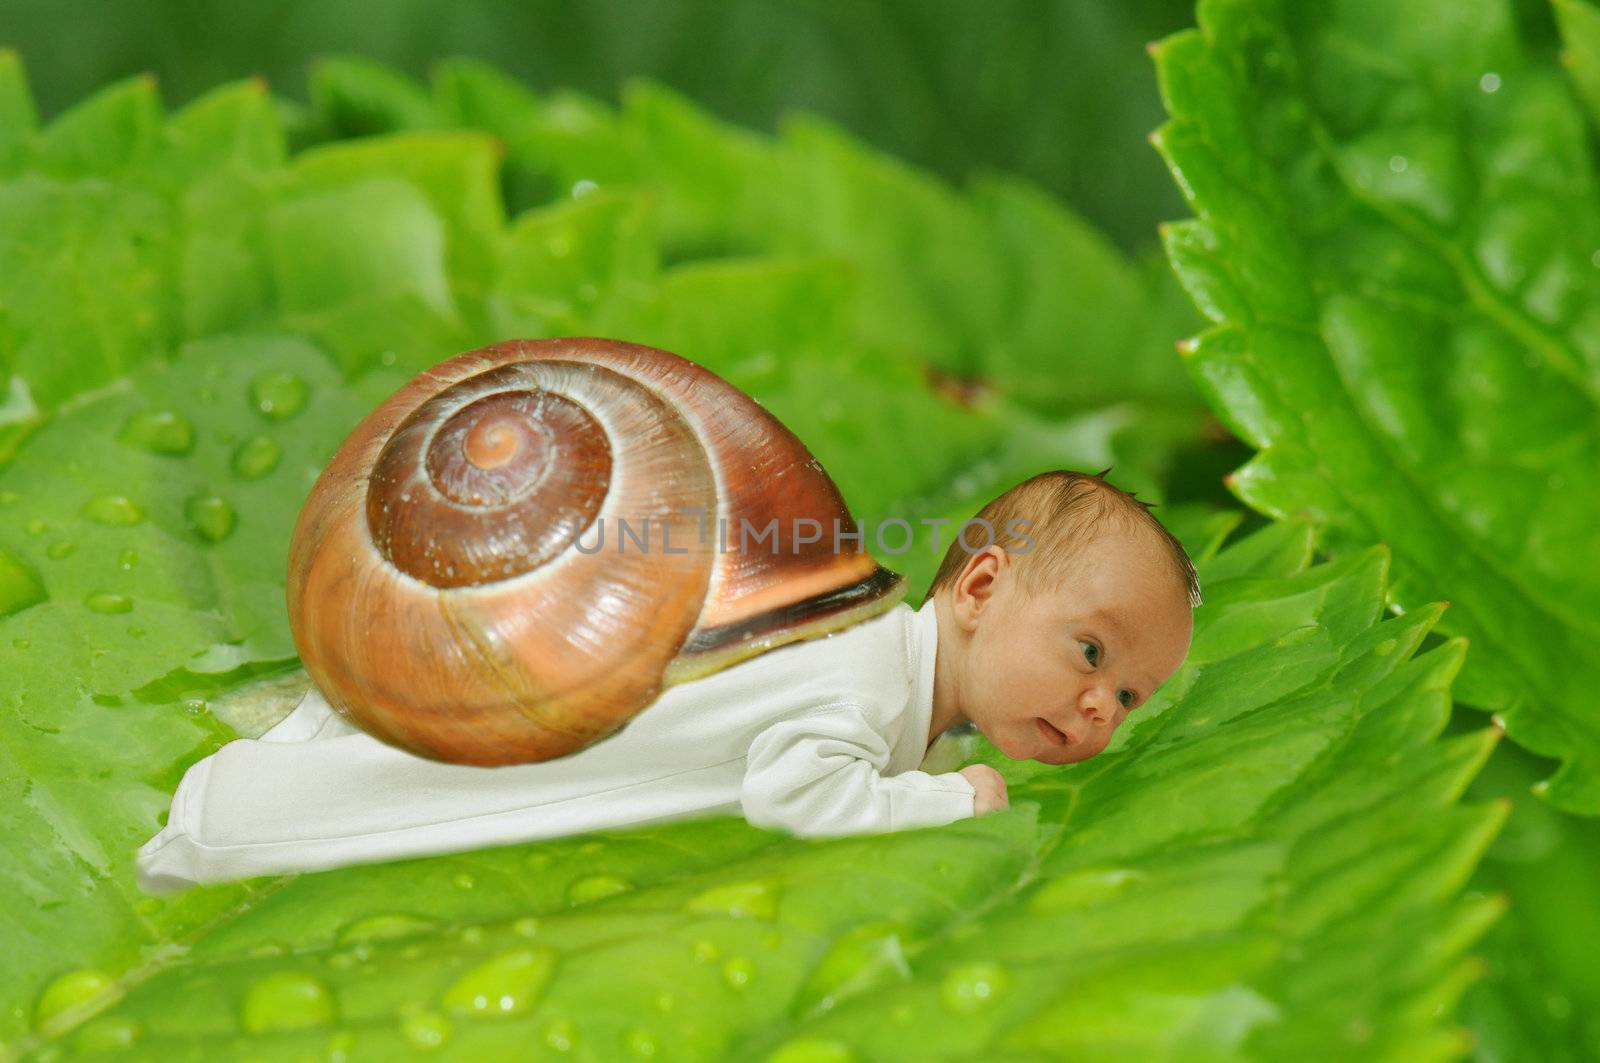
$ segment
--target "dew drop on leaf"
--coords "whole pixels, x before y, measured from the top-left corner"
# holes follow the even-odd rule
[[[976,962],[958,967],[949,972],[941,983],[940,998],[946,1008],[959,1014],[972,1014],[989,1005],[1009,984],[1009,977],[1003,968],[992,962]]]
[[[447,1010],[474,1016],[507,1016],[525,1013],[534,1006],[550,979],[556,960],[555,950],[545,947],[516,950],[500,954],[466,972],[446,991],[443,1002]]]
[[[242,479],[251,481],[259,479],[271,473],[281,461],[281,448],[272,438],[262,435],[258,435],[241,443],[234,451],[231,463],[234,473]]]
[[[569,885],[566,895],[569,904],[576,905],[590,902],[630,890],[633,886],[628,880],[609,874],[596,874],[579,878]]]
[[[656,1036],[649,1031],[641,1028],[635,1028],[628,1031],[625,1039],[628,1048],[631,1053],[641,1058],[653,1058],[657,1053],[659,1045]]]
[[[723,965],[722,974],[724,982],[731,988],[742,989],[748,985],[753,977],[755,969],[753,963],[749,958],[742,956],[730,957]]]
[[[61,560],[71,556],[77,551],[77,544],[67,540],[61,540],[51,545],[46,552],[47,556],[52,560]]]
[[[172,410],[148,410],[129,416],[119,431],[118,438],[121,443],[157,454],[168,455],[186,455],[192,450],[195,438],[194,426],[185,418]]]
[[[213,494],[193,496],[185,502],[184,510],[186,518],[191,527],[202,540],[213,543],[219,542],[227,538],[236,526],[236,515],[234,509],[226,500]]]
[[[720,956],[721,950],[715,943],[707,939],[697,939],[692,946],[692,951],[695,959],[701,962],[710,962]]]
[[[131,1049],[143,1032],[141,1024],[133,1018],[122,1016],[101,1016],[86,1024],[73,1039],[75,1051],[87,1054],[116,1052]]]
[[[25,524],[24,529],[29,535],[34,536],[40,535],[49,530],[49,526],[43,519],[35,518],[30,520]]]
[[[544,1034],[544,1041],[551,1048],[560,1052],[569,1052],[577,1042],[577,1036],[575,1028],[571,1021],[566,1019],[558,1019],[549,1024],[546,1028]]]
[[[538,932],[541,922],[535,917],[524,917],[516,920],[512,925],[513,933],[523,937],[534,937]]]
[[[100,970],[82,969],[61,975],[49,983],[41,995],[35,1010],[35,1021],[37,1026],[42,1028],[61,1015],[74,1010],[105,994],[117,991],[115,980]]]
[[[43,586],[30,567],[20,558],[0,547],[0,616],[10,615],[46,600],[46,594]]]
[[[254,378],[250,385],[250,400],[253,407],[268,418],[279,420],[291,418],[305,406],[309,390],[307,384],[299,377],[290,371],[276,370],[263,373]]]
[[[345,926],[338,934],[338,941],[342,944],[393,940],[412,936],[433,929],[437,923],[424,917],[403,913],[386,913],[364,917]]]
[[[407,1042],[418,1049],[428,1050],[440,1047],[449,1039],[452,1028],[448,1018],[436,1011],[411,1005],[401,1011],[400,1029]]]
[[[138,552],[131,548],[125,548],[119,554],[119,567],[125,571],[132,571],[137,565],[139,558]]]
[[[307,1029],[331,1024],[335,1016],[333,996],[326,984],[312,975],[293,971],[283,971],[266,976],[251,986],[245,996],[242,1013],[242,1022],[246,1031],[254,1034]]]
[[[144,520],[144,512],[136,503],[122,495],[101,495],[89,500],[82,508],[82,515],[98,523],[115,526],[127,526],[136,525]]]
[[[120,614],[130,612],[134,604],[131,598],[113,592],[103,591],[90,593],[83,602],[90,611],[102,614]]]
[[[810,1037],[802,1037],[784,1043],[766,1057],[765,1063],[855,1063],[858,1058],[849,1047],[833,1039]]]
[[[722,914],[738,917],[747,917],[770,921],[776,917],[780,885],[776,879],[766,879],[720,885],[705,891],[685,903],[684,911],[695,913]]]
[[[462,872],[455,875],[452,879],[453,885],[459,889],[466,890],[472,889],[476,883],[474,876],[469,873]]]
[[[324,1063],[348,1063],[355,1048],[355,1040],[354,1035],[348,1032],[341,1032],[330,1038],[326,1046],[323,1057]]]

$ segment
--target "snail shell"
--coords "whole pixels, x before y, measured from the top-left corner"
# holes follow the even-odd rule
[[[415,377],[369,414],[343,442],[309,493],[291,540],[287,593],[290,628],[304,666],[330,704],[374,737],[430,759],[485,766],[541,761],[568,755],[614,733],[671,686],[790,642],[823,635],[888,610],[907,592],[904,578],[879,566],[855,539],[835,549],[833,529],[855,527],[837,487],[797,437],[750,397],[693,361],[649,347],[601,338],[502,342],[449,359]],[[820,522],[819,541],[803,542],[795,533],[797,517]],[[776,537],[756,539],[776,517]],[[741,520],[753,530],[740,550]]]

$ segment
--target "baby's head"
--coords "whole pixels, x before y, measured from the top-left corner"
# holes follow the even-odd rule
[[[1193,608],[1201,599],[1195,571],[1182,547],[1139,500],[1104,481],[1103,476],[1055,470],[1025,480],[985,506],[977,515],[993,533],[994,544],[977,551],[978,528],[951,546],[924,602],[933,599],[940,629],[935,682],[934,732],[970,720],[1005,756],[1054,764],[1081,762],[1104,749],[1117,727],[1180,667],[1189,649]]]

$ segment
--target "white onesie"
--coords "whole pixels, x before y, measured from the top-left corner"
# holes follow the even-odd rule
[[[931,600],[917,611],[904,603],[834,635],[780,647],[717,673],[669,688],[622,729],[592,746],[554,761],[490,768],[446,764],[406,753],[358,730],[330,707],[315,686],[292,713],[258,739],[236,739],[190,767],[174,794],[166,826],[137,851],[138,884],[149,893],[169,893],[194,884],[451,852],[697,815],[742,814],[751,824],[807,836],[868,833],[942,824],[973,815],[975,787],[956,771],[935,775],[919,770],[929,743],[938,627]]]

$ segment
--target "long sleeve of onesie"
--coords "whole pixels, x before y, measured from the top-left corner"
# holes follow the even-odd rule
[[[740,797],[745,818],[753,825],[782,829],[805,837],[877,832],[943,824],[974,815],[975,787],[958,772],[935,774],[913,769],[885,778],[881,773],[890,762],[891,748],[860,707],[848,703],[776,723],[760,733],[750,745]]]
[[[258,739],[237,739],[190,767],[174,795],[166,825],[137,852],[138,883],[149,893],[168,893],[191,885],[445,853],[637,825],[692,815],[745,815],[750,823],[809,835],[865,833],[950,822],[973,814],[975,788],[956,772],[934,775],[914,769],[924,754],[931,704],[936,629],[931,606],[918,613],[902,606],[838,636],[789,645],[721,672],[670,688],[614,736],[553,761],[491,768],[447,764],[411,755],[356,729],[313,687],[295,711]]]

